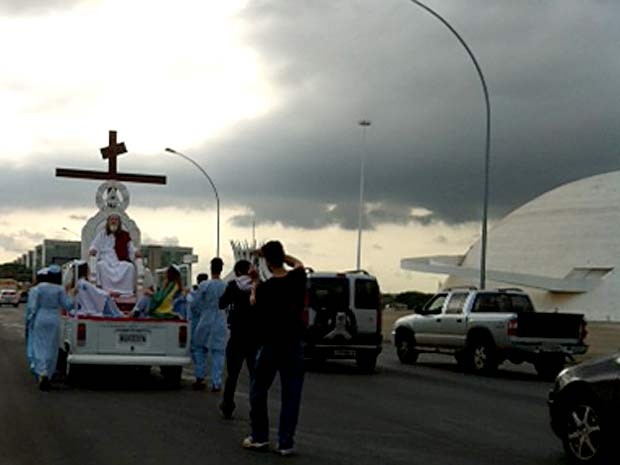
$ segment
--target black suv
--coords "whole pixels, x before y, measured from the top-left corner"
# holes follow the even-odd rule
[[[305,337],[305,357],[316,360],[337,359],[355,359],[360,369],[370,372],[375,370],[377,358],[382,349],[382,319],[380,290],[376,278],[363,271],[336,273],[317,272],[309,271],[308,276],[307,298],[305,312],[308,326]]]

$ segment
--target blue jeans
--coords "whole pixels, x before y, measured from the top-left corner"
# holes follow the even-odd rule
[[[250,415],[253,440],[259,442],[267,442],[269,438],[269,426],[267,401],[269,389],[275,378],[276,373],[280,373],[281,391],[281,405],[278,438],[280,448],[292,448],[294,444],[294,436],[299,414],[304,376],[303,361],[303,349],[300,342],[283,346],[263,346],[259,351],[256,362],[254,375],[250,387]]]

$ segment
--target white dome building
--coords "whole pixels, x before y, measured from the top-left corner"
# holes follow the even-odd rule
[[[563,185],[542,195],[510,213],[489,231],[487,249],[487,287],[520,287],[530,294],[539,310],[585,313],[588,321],[620,321],[620,172],[612,172],[587,178]],[[404,269],[450,274],[445,286],[450,286],[477,283],[479,274],[480,242],[476,242],[463,257],[429,257],[405,259],[400,263]]]

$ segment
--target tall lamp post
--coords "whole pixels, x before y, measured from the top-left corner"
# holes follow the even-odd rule
[[[490,110],[490,102],[486,82],[480,66],[472,51],[456,30],[440,15],[428,6],[417,0],[409,0],[435,17],[451,31],[465,49],[475,67],[481,83],[486,107],[486,133],[484,175],[484,186],[483,209],[481,244],[480,283],[480,288],[484,289],[486,285],[486,260],[487,238],[488,207],[489,195],[489,174],[490,152],[490,127],[491,123]]]
[[[371,124],[371,120],[361,120],[357,123],[362,129],[362,144],[363,144],[361,157],[360,176],[360,181],[359,185],[360,189],[359,196],[359,205],[358,228],[357,254],[356,269],[361,270],[361,246],[363,222],[364,204],[364,194],[365,174],[366,142],[366,130]]]
[[[183,158],[189,162],[197,168],[203,174],[210,184],[215,194],[216,201],[217,217],[217,233],[216,252],[216,256],[219,257],[220,255],[220,200],[218,192],[216,187],[210,176],[207,173],[201,166],[188,156],[182,153],[170,148],[166,148],[165,151],[166,151],[179,156]]]
[[[78,237],[79,238],[81,238],[81,236],[77,233],[63,226],[61,229],[64,231],[74,235]]]

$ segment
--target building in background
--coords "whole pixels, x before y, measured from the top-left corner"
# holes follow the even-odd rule
[[[45,239],[41,246],[42,254],[41,263],[44,268],[53,264],[61,266],[73,260],[80,258],[80,241],[55,240]]]
[[[620,199],[620,170],[586,178],[560,186],[538,197],[512,212],[494,226],[489,233],[487,256],[487,287],[520,287],[530,294],[539,310],[584,313],[589,321],[620,322]],[[401,267],[413,271],[448,274],[445,286],[477,285],[479,277],[480,242],[476,242],[464,255],[407,258],[401,261]]]
[[[33,270],[33,280],[35,271],[53,264],[61,266],[71,261],[81,257],[81,241],[45,239],[42,244],[36,246],[16,261]],[[186,282],[191,282],[192,264],[198,259],[193,254],[193,247],[187,247],[156,245],[145,245],[140,247],[145,266],[149,267],[153,273],[158,269],[165,268],[172,264],[183,265],[182,270]]]
[[[192,280],[192,263],[197,262],[197,256],[193,255],[193,247],[172,246],[144,244],[140,247],[143,258],[144,265],[149,268],[154,275],[156,275],[157,270],[162,270],[173,264],[180,265],[183,283],[188,287]],[[164,274],[160,273],[156,276],[158,285]]]

